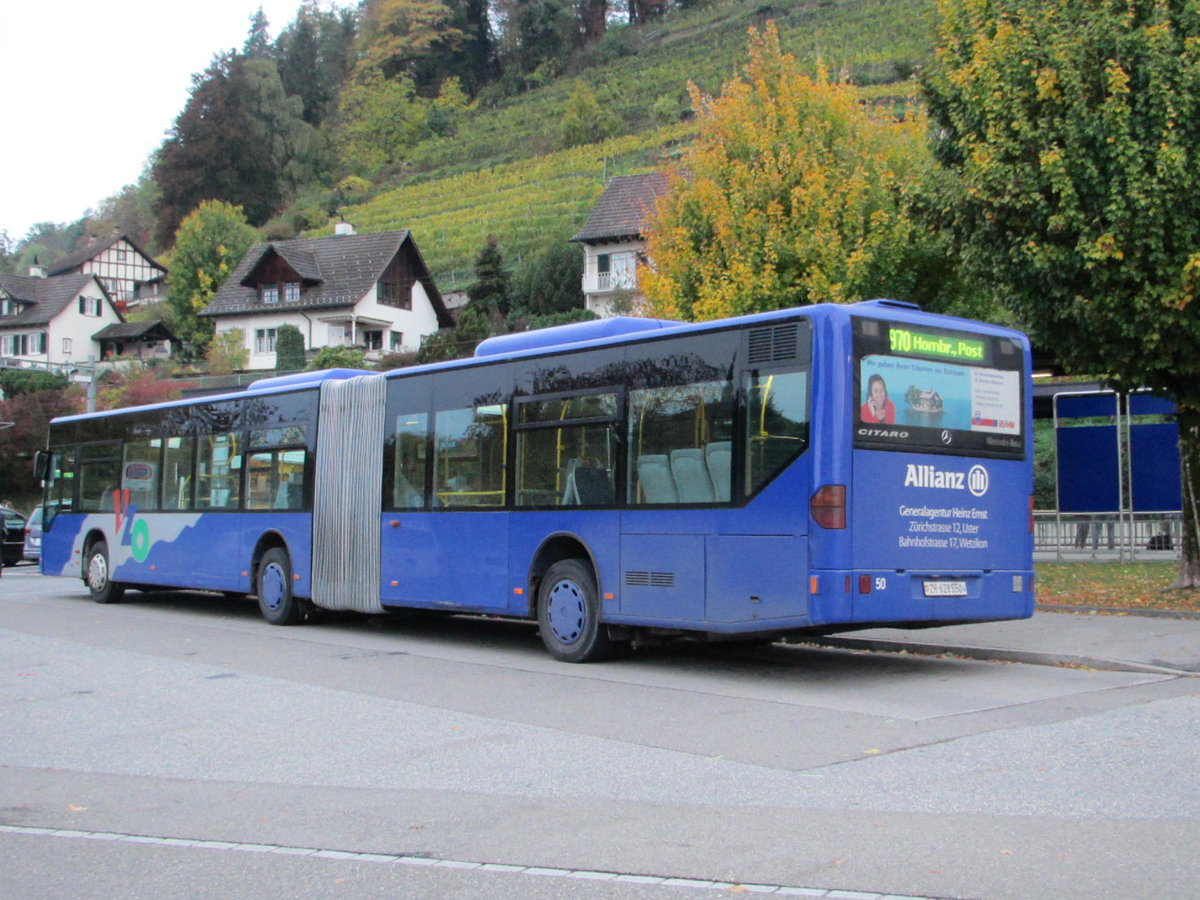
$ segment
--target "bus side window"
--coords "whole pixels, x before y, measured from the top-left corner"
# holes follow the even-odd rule
[[[505,403],[460,409],[443,410],[435,413],[435,492],[442,506],[451,507],[503,506],[505,493],[505,452],[507,408]]]
[[[618,393],[593,391],[589,393],[523,401],[518,407],[516,431],[516,454],[517,476],[516,504],[523,507],[554,506],[613,506],[616,499],[614,479],[618,449]]]
[[[394,464],[393,471],[391,507],[395,509],[419,509],[424,507],[428,414],[423,413],[402,413],[396,417],[393,441]]]
[[[124,446],[120,486],[123,491],[128,491],[128,503],[143,512],[158,510],[158,476],[160,468],[161,438],[141,441],[127,441]]]
[[[85,444],[81,447],[79,509],[85,512],[113,510],[113,502],[111,493],[118,485],[121,468],[120,445],[115,442]]]
[[[784,372],[751,372],[746,377],[747,414],[746,481],[747,494],[753,493],[772,478],[806,448],[808,437],[808,375],[806,371]]]
[[[167,437],[165,444],[162,468],[162,510],[183,510],[190,509],[192,505],[191,488],[193,481],[192,474],[195,452],[195,437]]]
[[[240,502],[241,458],[238,448],[236,435],[225,433],[209,435],[200,438],[197,465],[197,484],[196,509],[236,509]]]
[[[76,467],[75,463],[75,447],[64,447],[56,450],[54,457],[58,468],[52,473],[52,482],[48,500],[43,511],[43,528],[47,530],[52,526],[53,520],[58,512],[69,512],[73,508]]]
[[[630,453],[628,502],[635,505],[672,503],[709,504],[730,501],[729,452],[734,410],[733,383],[728,381],[711,381],[630,391],[629,411]]]

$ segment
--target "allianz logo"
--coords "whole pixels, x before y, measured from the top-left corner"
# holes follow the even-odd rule
[[[904,487],[934,488],[956,490],[968,490],[973,496],[980,497],[987,492],[989,485],[989,476],[987,471],[982,465],[975,465],[967,472],[959,472],[937,468],[933,465],[907,464]]]

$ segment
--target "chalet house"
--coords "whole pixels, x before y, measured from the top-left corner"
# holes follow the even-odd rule
[[[95,274],[75,273],[47,277],[45,267],[33,266],[29,277],[0,274],[0,355],[5,365],[14,366],[31,363],[77,365],[101,356],[101,345],[95,336],[105,328],[121,322],[121,317],[106,289]]]
[[[403,230],[358,235],[346,223],[339,223],[335,236],[254,244],[200,315],[215,317],[217,332],[242,331],[251,369],[274,369],[276,340],[279,327],[288,323],[299,328],[308,351],[330,346],[360,347],[373,359],[390,352],[419,350],[422,339],[442,327],[451,327],[454,323],[409,231]]]
[[[653,212],[657,201],[667,190],[667,176],[661,172],[640,175],[615,177],[610,180],[589,215],[581,231],[569,240],[584,245],[585,261],[582,285],[587,309],[602,317],[610,316],[619,311],[613,304],[627,303],[635,309],[643,298],[638,290],[637,266],[645,257],[645,223]]]
[[[126,234],[116,234],[106,241],[93,239],[88,245],[51,263],[48,267],[50,277],[74,273],[96,275],[119,310],[124,312],[127,308],[162,299],[168,270],[151,257]]]

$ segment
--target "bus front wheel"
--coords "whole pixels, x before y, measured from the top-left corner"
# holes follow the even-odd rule
[[[558,660],[579,663],[600,660],[609,655],[614,647],[605,627],[601,622],[601,607],[595,580],[590,566],[578,559],[566,559],[553,564],[548,570],[539,587],[537,608],[539,633],[548,651]]]
[[[106,541],[100,540],[92,544],[88,552],[85,564],[84,580],[93,601],[104,604],[119,602],[124,593],[124,586],[112,580]]]
[[[289,555],[281,548],[271,548],[263,556],[256,574],[256,591],[261,614],[268,623],[275,625],[295,625],[305,620],[307,613],[307,604],[293,594],[293,581]]]

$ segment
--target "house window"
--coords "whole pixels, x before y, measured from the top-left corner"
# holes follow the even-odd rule
[[[383,340],[383,334],[382,330],[363,330],[362,335],[365,349],[378,351],[382,350]]]
[[[18,356],[41,355],[46,353],[47,337],[45,333],[35,333],[33,334],[25,334],[5,335],[0,343],[0,353],[7,356]]]
[[[636,272],[636,256],[630,252],[613,254],[601,254],[597,257],[598,277],[597,284],[598,290],[605,291],[610,290],[633,289],[637,287]]]
[[[79,296],[79,311],[81,315],[94,317],[98,317],[102,315],[102,299],[98,297]]]
[[[116,249],[116,262],[122,263],[127,261],[127,251],[123,249]]]
[[[398,351],[402,349],[403,343],[403,333],[398,331],[389,331],[389,349],[392,351]]]
[[[284,298],[285,302],[297,302],[300,298],[300,283],[296,282],[289,282],[284,284]]]
[[[279,291],[277,285],[264,285],[261,289],[261,295],[263,303],[273,304],[279,302]]]
[[[274,353],[276,349],[277,329],[273,328],[255,329],[255,354],[265,354]]]
[[[62,353],[65,355],[70,355],[72,352],[72,338],[62,338]]]
[[[346,330],[344,326],[338,325],[330,325],[328,329],[328,346],[343,346],[346,341]]]
[[[0,316],[9,316],[16,315],[19,310],[17,304],[10,299],[6,298],[4,299],[0,299]]]

